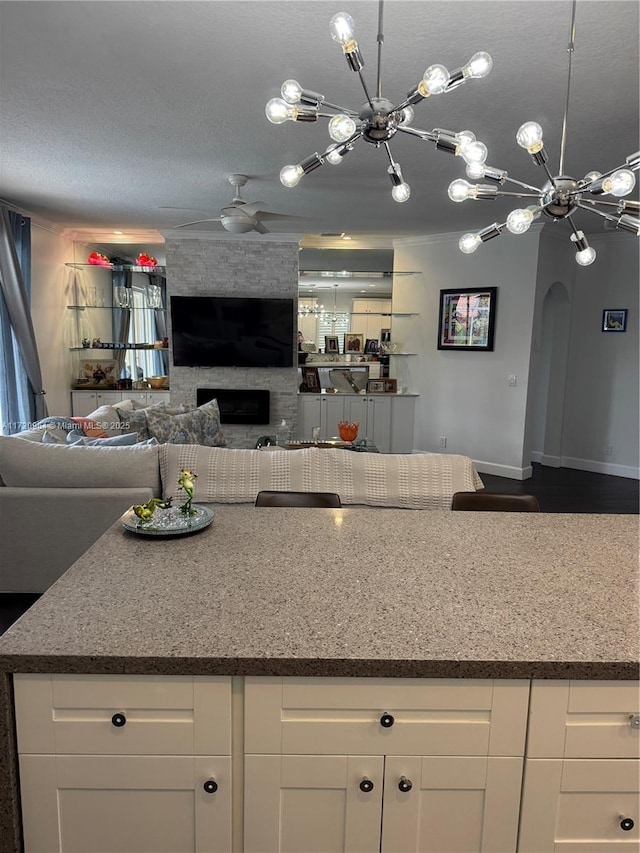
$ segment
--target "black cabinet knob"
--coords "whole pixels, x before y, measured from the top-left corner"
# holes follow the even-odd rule
[[[380,719],[380,725],[385,728],[389,728],[393,726],[395,721],[394,717],[390,714],[385,712]]]
[[[374,788],[374,784],[371,780],[366,777],[364,777],[360,783],[359,787],[361,791],[367,793],[371,792]]]
[[[127,721],[124,713],[117,713],[112,716],[111,720],[113,727],[124,727]]]
[[[401,776],[398,785],[398,789],[402,792],[409,792],[412,788],[412,782],[404,776]]]
[[[633,819],[629,818],[623,818],[621,821],[620,826],[623,831],[628,831],[632,830],[635,825]]]
[[[214,779],[210,779],[204,782],[203,788],[205,792],[210,793],[215,793],[218,789],[218,784]]]

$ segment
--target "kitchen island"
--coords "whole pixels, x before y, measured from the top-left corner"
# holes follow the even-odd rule
[[[156,539],[127,532],[118,523],[108,530],[0,640],[0,663],[3,675],[2,749],[11,758],[3,769],[0,829],[4,850],[16,850],[17,768],[13,718],[12,673],[39,673],[105,675],[224,676],[307,678],[571,680],[622,681],[638,678],[638,526],[636,516],[527,513],[484,513],[345,508],[341,510],[285,509],[219,506],[211,526],[193,536]]]

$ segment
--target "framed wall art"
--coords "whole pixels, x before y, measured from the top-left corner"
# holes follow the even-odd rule
[[[339,340],[338,336],[329,336],[325,335],[325,353],[339,353]]]
[[[373,354],[378,353],[379,348],[379,344],[378,339],[371,339],[367,338],[365,342],[365,346],[364,350],[366,354],[367,353]]]
[[[318,367],[311,367],[301,366],[302,379],[302,383],[300,387],[300,392],[320,393],[321,389],[321,385],[319,375]]]
[[[438,350],[493,351],[497,296],[497,286],[481,289],[448,289],[440,291],[438,335]]]
[[[627,320],[627,309],[606,309],[603,311],[602,332],[626,332]]]

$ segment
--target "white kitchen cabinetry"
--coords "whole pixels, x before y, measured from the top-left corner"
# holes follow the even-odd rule
[[[72,417],[85,417],[101,406],[106,405],[114,406],[125,400],[132,399],[142,406],[147,406],[162,402],[170,403],[170,391],[138,391],[130,390],[128,391],[71,391]]]
[[[528,681],[417,679],[246,678],[245,695],[245,853],[294,853],[358,851],[393,853],[439,853],[473,850],[482,853],[515,851],[529,688]]]
[[[350,332],[363,334],[365,340],[368,338],[380,341],[382,328],[390,329],[391,325],[391,319],[392,301],[384,299],[353,299],[352,304],[352,311],[350,325]]]
[[[173,676],[15,675],[14,682],[25,853],[123,853],[183,851],[198,853],[229,853],[231,846],[231,687],[229,678]]]
[[[392,453],[412,453],[413,445],[415,404],[416,397],[411,395],[380,394],[376,395],[326,394],[300,394],[298,398],[298,439],[303,440],[310,440],[313,426],[320,426],[320,438],[326,439],[337,436],[339,420],[356,421],[360,424],[358,435],[359,439],[367,438],[375,444],[381,452]]]
[[[519,853],[636,853],[640,848],[640,760],[640,717],[639,686],[637,682],[533,681],[531,693],[531,713],[524,781]]]

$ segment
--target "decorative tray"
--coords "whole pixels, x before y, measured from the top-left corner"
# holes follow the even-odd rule
[[[125,529],[131,532],[148,536],[170,536],[187,534],[201,530],[210,525],[213,520],[213,511],[207,507],[193,503],[192,508],[196,513],[191,516],[186,516],[180,513],[179,507],[172,507],[165,509],[157,508],[151,519],[145,522],[136,516],[132,507],[121,516],[121,521]]]

